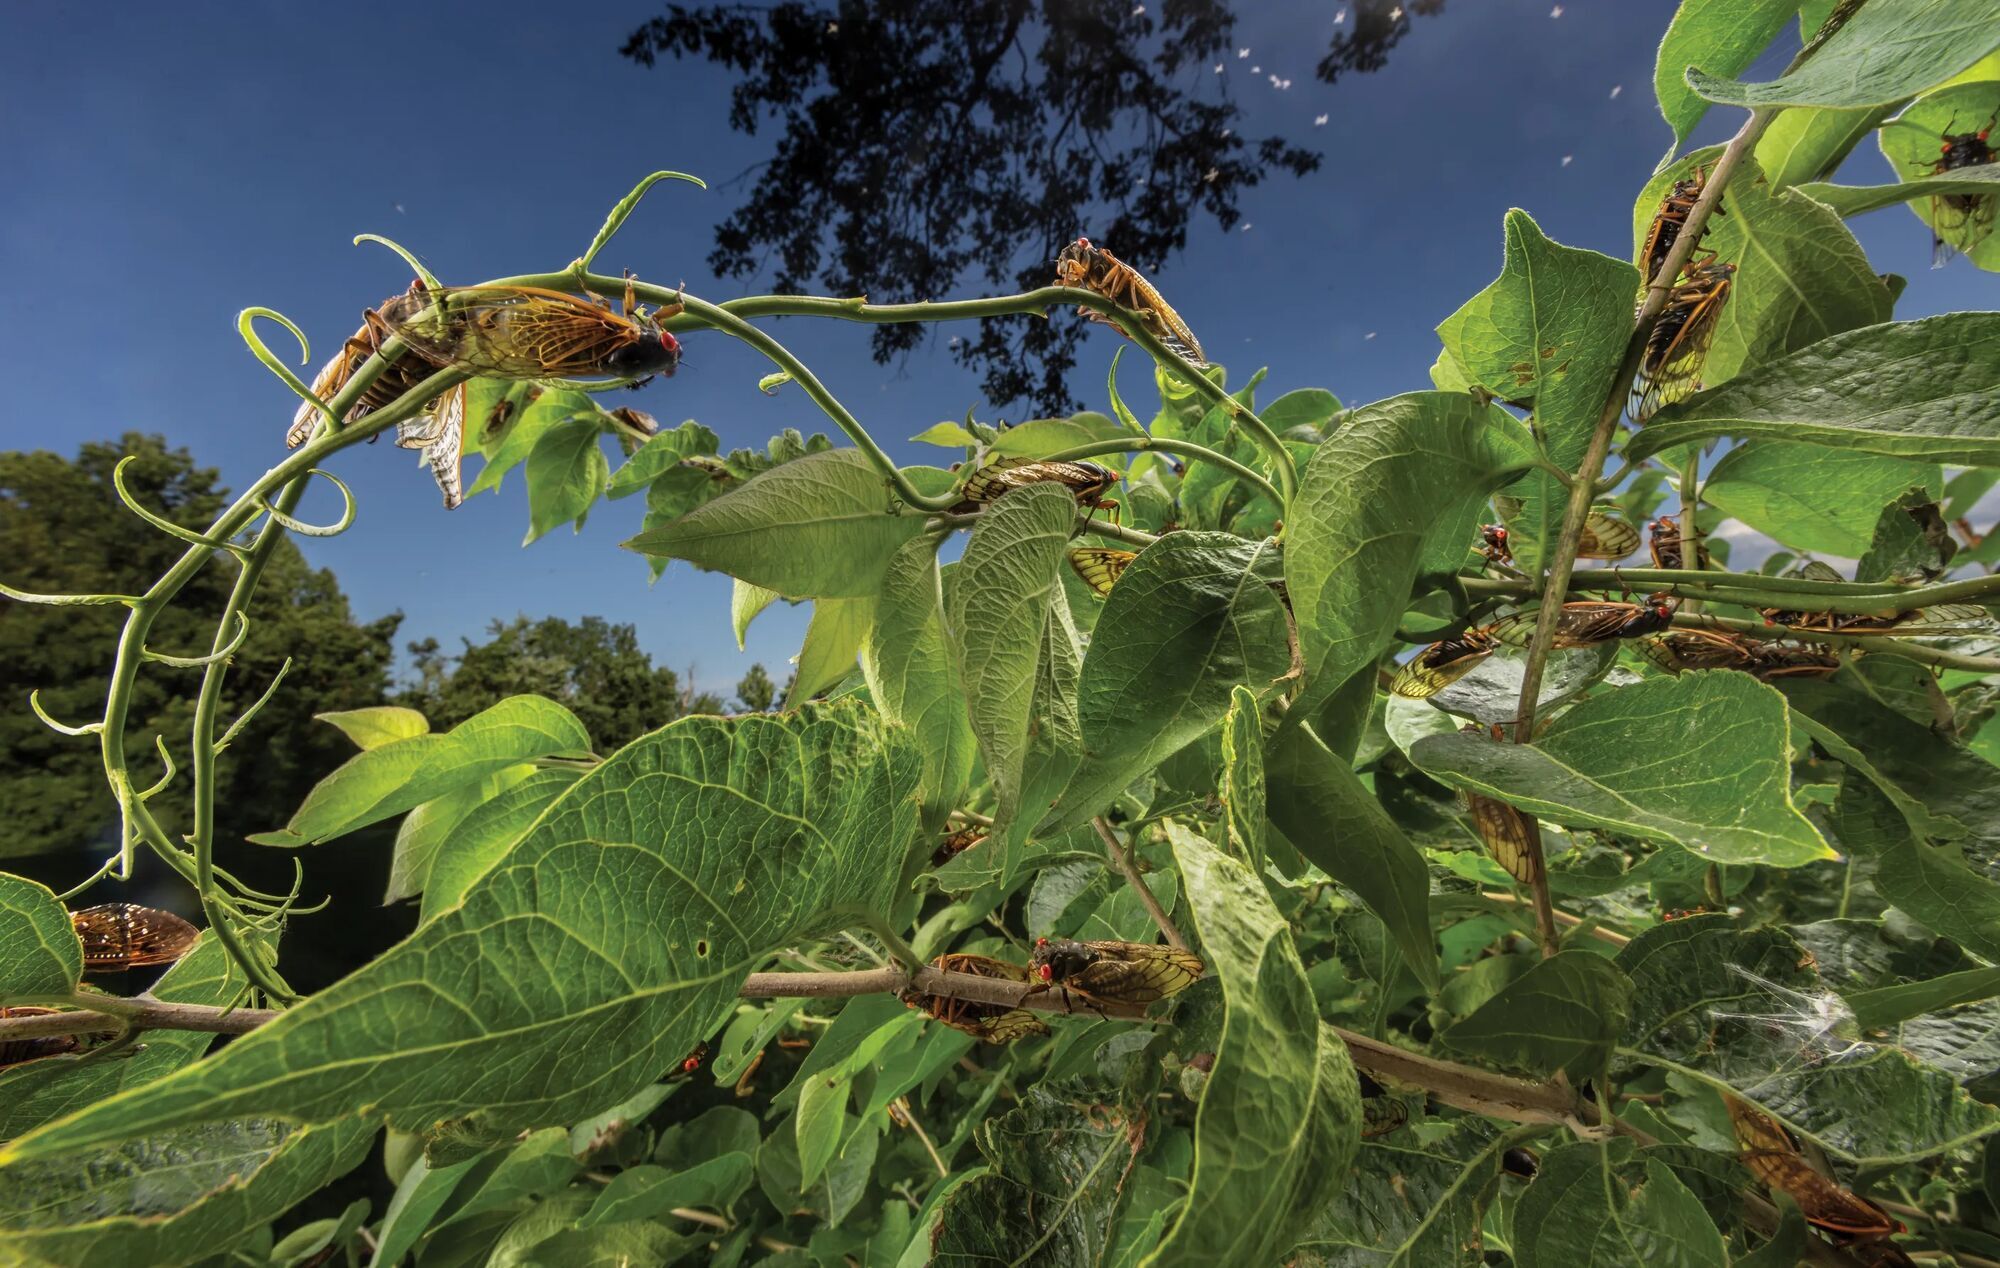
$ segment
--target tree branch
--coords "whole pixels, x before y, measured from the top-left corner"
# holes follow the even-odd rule
[[[1104,843],[1110,859],[1139,898],[1154,922],[1168,942],[1180,950],[1186,951],[1190,948],[1156,897],[1145,883],[1132,857],[1131,850],[1120,844],[1112,830],[1101,815],[1092,818],[1092,825]]]

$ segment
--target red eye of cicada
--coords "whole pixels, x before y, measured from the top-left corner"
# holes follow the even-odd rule
[[[1042,980],[1047,981],[1052,980],[1053,976],[1053,970],[1051,965],[1044,964],[1039,966],[1037,970],[1038,974]]]

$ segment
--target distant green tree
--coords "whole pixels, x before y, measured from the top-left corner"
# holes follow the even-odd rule
[[[736,686],[736,698],[741,712],[764,712],[769,710],[777,696],[777,688],[760,662],[753,665]]]
[[[689,694],[672,668],[654,666],[650,656],[639,647],[636,627],[588,615],[575,623],[553,616],[537,621],[519,615],[511,621],[492,621],[488,641],[476,645],[467,639],[459,655],[447,655],[435,638],[409,644],[418,678],[399,701],[425,713],[436,730],[445,730],[510,695],[537,694],[560,702],[583,720],[600,752],[608,752],[689,712],[720,712],[720,702],[712,696]]]
[[[335,729],[310,721],[313,713],[382,702],[400,614],[358,623],[331,571],[311,569],[288,537],[281,544],[251,605],[248,639],[233,659],[224,698],[226,718],[262,694],[287,658],[292,660],[277,707],[261,712],[233,747],[255,758],[221,764],[219,841],[228,843],[284,823],[314,783],[353,753]],[[30,591],[135,593],[168,568],[186,547],[142,522],[117,501],[111,474],[121,458],[132,454],[125,485],[151,510],[186,525],[203,527],[229,500],[214,471],[158,437],[130,433],[119,442],[87,442],[74,460],[49,451],[0,452],[0,575],[9,584]],[[127,612],[123,607],[58,608],[0,603],[0,698],[13,706],[0,711],[0,857],[115,845],[116,815],[93,739],[62,736],[39,724],[21,705],[32,690],[56,719],[75,726],[102,716],[105,680]],[[209,567],[188,583],[182,602],[161,613],[150,646],[179,654],[207,652],[211,617],[235,581],[233,570]],[[135,736],[155,731],[180,739],[190,720],[201,671],[162,670],[139,675],[134,698]],[[182,814],[184,782],[161,794],[163,806]]]

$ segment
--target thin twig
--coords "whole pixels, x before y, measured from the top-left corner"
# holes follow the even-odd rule
[[[1630,936],[1615,931],[1598,924],[1590,924],[1589,934],[1612,945],[1622,947],[1632,940]],[[1531,900],[1525,900],[1517,894],[1506,892],[1481,890],[1480,896],[1486,900],[1513,905],[1528,905]],[[1553,920],[1570,928],[1580,927],[1588,923],[1587,919],[1562,910],[1552,908]]]
[[[1130,851],[1119,843],[1108,823],[1100,815],[1092,818],[1093,826],[1104,843],[1111,861],[1138,896],[1157,927],[1170,944],[1181,950],[1189,950],[1188,945],[1139,872]]]
[[[897,1097],[894,1103],[900,1112],[903,1122],[914,1132],[942,1178],[948,1177],[950,1173],[949,1168],[939,1154],[932,1141],[919,1122],[909,1104],[907,1097]]]

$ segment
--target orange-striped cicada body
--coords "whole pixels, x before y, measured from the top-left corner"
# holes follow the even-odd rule
[[[1556,648],[1578,648],[1613,640],[1641,638],[1669,629],[1681,602],[1664,592],[1655,592],[1642,603],[1615,601],[1574,601],[1563,604],[1556,623],[1552,646]],[[1532,638],[1539,615],[1534,610],[1504,618],[1490,628],[1501,641],[1525,645]]]
[[[81,1037],[75,1034],[62,1034],[6,1040],[0,1040],[0,1070],[48,1057],[63,1055],[77,1051],[81,1045]],[[56,1015],[60,1010],[49,1008],[22,1005],[9,1007],[0,1005],[0,1019]]]
[[[1393,694],[1412,699],[1427,699],[1476,668],[1499,645],[1489,629],[1467,629],[1457,637],[1430,644],[1398,670],[1389,688]]]
[[[1740,1160],[1767,1189],[1788,1194],[1808,1222],[1846,1245],[1888,1246],[1894,1256],[1887,1258],[1875,1257],[1871,1262],[1879,1264],[1910,1263],[1888,1240],[1904,1227],[1878,1205],[1846,1189],[1811,1166],[1786,1128],[1768,1113],[1726,1090],[1722,1095],[1737,1141]]]
[[[1707,172],[1698,166],[1689,177],[1676,181],[1664,199],[1651,224],[1640,253],[1643,285],[1651,283],[1673,249],[1695,204],[1704,190]],[[1698,240],[1689,259],[1689,267],[1713,259],[1713,253],[1702,253]],[[1718,206],[1715,214],[1722,214],[1722,209]]]
[[[1995,223],[1996,195],[1977,193],[1933,195],[1930,204],[1933,239],[1933,268],[1943,266],[1955,254],[1973,251],[1986,238]],[[2000,112],[1982,128],[1966,133],[1941,133],[1940,156],[1929,170],[1932,175],[1944,175],[1963,168],[1991,164],[1996,160],[1996,149],[1988,142],[1996,120],[2000,120]]]
[[[1117,549],[1092,547],[1072,549],[1068,556],[1072,568],[1094,594],[1101,598],[1107,596],[1124,571],[1137,556],[1135,552]]]
[[[940,1022],[992,1044],[1005,1044],[1030,1035],[1048,1035],[1051,1029],[1030,1009],[936,995],[905,987],[898,996],[909,1007],[919,1009]],[[961,953],[948,953],[937,957],[932,965],[939,970],[1023,983],[1032,981],[1025,967],[983,956]]]
[[[1189,327],[1142,274],[1104,249],[1081,237],[1061,251],[1056,262],[1057,284],[1089,290],[1129,310],[1146,330],[1195,369],[1205,369],[1208,364],[1199,343]],[[1085,307],[1078,311],[1089,320],[1116,326],[1112,319]]]
[[[932,860],[934,866],[941,866],[987,839],[991,828],[979,825],[972,825],[960,829],[945,837],[933,853]]]
[[[411,291],[380,311],[381,320],[416,354],[432,364],[486,376],[511,379],[613,378],[642,383],[656,375],[671,376],[680,362],[680,345],[672,334],[660,328],[654,315],[632,306],[629,288],[624,312],[564,292],[528,287],[445,287],[432,292],[416,284]]]
[[[1684,534],[1675,516],[1662,515],[1648,524],[1648,546],[1652,561],[1657,568],[1678,570],[1685,567],[1684,543],[1691,538],[1696,541],[1696,553],[1700,568],[1706,570],[1712,566],[1708,548],[1698,540],[1705,535],[1690,531]]]
[[[1179,992],[1200,978],[1206,966],[1195,954],[1172,946],[1107,940],[1083,940],[1038,938],[1029,966],[1039,982],[1035,990],[1061,989],[1067,1010],[1074,995],[1089,1004],[1146,1005]]]
[[[1631,419],[1642,425],[1660,408],[1683,399],[1700,388],[1707,353],[1731,289],[1735,265],[1711,260],[1689,267],[1669,293],[1665,308],[1649,333],[1629,402]]]
[[[120,971],[132,968],[174,963],[187,953],[199,936],[198,928],[173,913],[121,901],[87,908],[71,913],[72,925],[82,945],[84,969],[95,971]]]
[[[1058,483],[1070,489],[1081,508],[1116,510],[1119,503],[1102,496],[1118,483],[1119,475],[1095,462],[1068,460],[1054,461],[1001,458],[979,467],[968,476],[960,490],[962,500],[951,509],[955,513],[966,513],[991,503],[1012,490],[1039,483]]]
[[[1670,673],[1709,669],[1749,669],[1755,661],[1750,642],[1737,634],[1716,630],[1680,630],[1645,640],[1640,649],[1653,663]]]

